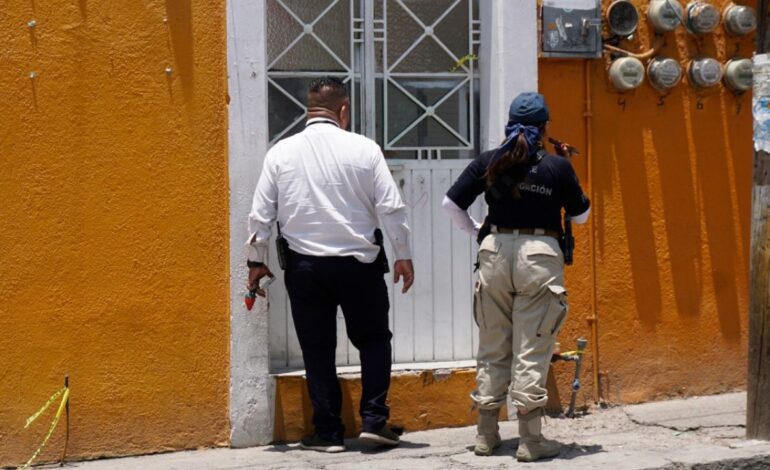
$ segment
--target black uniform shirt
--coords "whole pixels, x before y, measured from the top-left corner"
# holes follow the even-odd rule
[[[590,202],[583,192],[571,163],[566,158],[542,153],[542,159],[535,156],[531,159],[527,179],[519,185],[520,199],[514,199],[511,191],[505,191],[499,199],[495,200],[487,194],[486,199],[490,207],[488,218],[490,223],[504,228],[539,228],[561,231],[561,208],[564,207],[567,214],[574,217],[588,210]],[[466,210],[473,203],[477,196],[487,190],[486,175],[487,169],[495,153],[495,149],[483,153],[472,161],[449,190],[447,196],[461,209]]]

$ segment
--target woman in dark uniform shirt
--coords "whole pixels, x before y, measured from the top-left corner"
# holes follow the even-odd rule
[[[474,316],[479,328],[479,347],[477,357],[477,388],[471,397],[480,409],[475,451],[476,455],[490,455],[500,443],[497,421],[499,411],[509,394],[518,414],[520,441],[516,456],[519,461],[530,461],[559,455],[560,445],[543,437],[541,431],[541,419],[547,399],[546,379],[555,340],[566,318],[567,307],[563,273],[564,258],[559,243],[562,232],[561,214],[563,209],[577,223],[583,223],[588,219],[589,205],[568,158],[544,153],[542,140],[550,116],[543,95],[523,92],[512,101],[505,131],[506,139],[500,147],[483,153],[471,162],[448,192],[442,204],[459,228],[476,235],[482,226],[468,215],[467,208],[483,193],[490,209],[483,228],[488,232],[479,242],[479,274],[474,293]]]

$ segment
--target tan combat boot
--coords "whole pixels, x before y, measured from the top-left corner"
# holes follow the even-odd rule
[[[479,456],[489,456],[493,454],[494,449],[500,446],[501,440],[498,423],[499,409],[490,410],[482,408],[479,412],[476,441],[474,453]]]
[[[558,442],[548,440],[543,437],[541,432],[542,424],[541,418],[543,414],[543,409],[539,408],[529,412],[525,415],[518,413],[519,428],[520,440],[516,455],[517,460],[523,462],[532,462],[540,459],[554,457],[559,455],[561,446]]]

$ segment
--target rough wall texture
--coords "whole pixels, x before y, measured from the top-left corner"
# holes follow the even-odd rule
[[[737,96],[720,85],[711,90],[695,91],[686,78],[664,98],[647,83],[632,93],[618,94],[610,85],[606,71],[609,62],[591,61],[589,79],[592,92],[593,197],[596,281],[592,286],[588,227],[578,227],[576,263],[567,273],[572,317],[560,338],[564,348],[574,347],[574,339],[583,334],[590,339],[591,289],[596,288],[603,398],[613,402],[635,402],[679,395],[714,393],[745,386],[747,350],[747,291],[752,159],[751,94]],[[540,90],[547,96],[552,109],[551,133],[586,149],[583,114],[585,107],[584,62],[540,59]],[[754,34],[742,39],[726,37],[721,25],[715,33],[696,39],[681,28],[665,35],[666,43],[660,52],[685,64],[698,53],[718,58],[722,64],[734,56],[752,57]],[[620,44],[636,53],[649,47],[652,35],[646,20],[647,2],[636,2],[642,17],[638,38]],[[585,152],[573,161],[583,182],[588,180]],[[591,358],[589,354],[584,399],[591,393]],[[561,389],[565,391],[571,368],[559,375]]]
[[[396,372],[392,376],[389,397],[391,412],[389,422],[410,431],[467,425],[476,421],[477,411],[471,408],[469,394],[475,387],[475,369],[440,369],[435,370]],[[284,376],[277,379],[274,430],[274,438],[277,442],[298,440],[312,431],[312,408],[304,376]],[[340,381],[343,395],[342,418],[347,437],[356,437],[360,431],[361,424],[358,412],[361,393],[360,375],[343,375]]]
[[[244,241],[248,233],[247,219],[259,173],[268,144],[267,111],[266,49],[262,47],[265,42],[265,5],[263,1],[245,0],[227,0],[228,54],[228,93],[232,104],[229,108],[229,128],[228,159],[230,202],[230,293],[231,297],[230,400],[229,405],[230,427],[230,446],[245,447],[268,443],[272,440],[274,381],[269,374],[269,342],[268,302],[259,299],[251,312],[247,312],[243,304],[243,289],[247,282],[247,270],[243,267],[247,255]],[[278,266],[271,266],[275,273]]]
[[[51,413],[27,430],[22,429],[26,418],[39,408],[69,373],[72,391],[69,455],[83,457],[147,452],[227,443],[228,429],[228,207],[226,151],[225,3],[193,0],[165,1],[9,0],[0,9],[0,202],[0,397],[0,466],[24,462],[41,441]],[[58,458],[63,444],[62,424],[42,455],[44,461]]]

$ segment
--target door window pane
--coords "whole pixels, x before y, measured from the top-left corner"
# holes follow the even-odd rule
[[[469,80],[454,77],[442,79],[404,78],[390,80],[388,88],[388,116],[387,126],[388,146],[393,148],[406,147],[427,147],[470,146],[469,123],[471,118],[468,105],[469,95]]]
[[[350,62],[350,2],[341,0],[327,1],[267,0],[268,26],[268,58],[271,71],[348,71]]]
[[[267,0],[268,11],[269,105],[269,127],[271,143],[301,130],[305,111],[304,103],[307,84],[315,77],[331,74],[345,79],[351,98],[351,131],[358,132],[369,129],[364,120],[371,119],[375,124],[369,137],[376,139],[388,158],[471,158],[478,151],[478,83],[474,53],[478,46],[477,0],[321,0],[309,2],[302,0]],[[370,101],[364,102],[366,74],[368,60],[374,67],[374,90],[369,90]],[[373,26],[374,43],[368,49],[364,43],[366,36],[360,29]],[[366,3],[374,6],[374,23],[366,24],[364,16]],[[363,52],[374,49],[374,57],[366,57]]]

